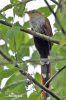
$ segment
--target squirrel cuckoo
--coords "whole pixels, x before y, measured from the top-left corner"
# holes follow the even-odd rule
[[[52,32],[51,26],[49,21],[48,18],[44,17],[41,12],[40,12],[36,10],[33,10],[25,12],[29,15],[30,21],[29,20],[31,27],[31,29],[42,34],[44,34],[51,37],[53,35]],[[51,50],[52,44],[52,43],[46,40],[42,39],[38,37],[34,37],[36,36],[32,37],[34,38],[35,47],[36,47],[40,55],[40,58],[48,58],[50,50]],[[43,85],[48,81],[51,76],[51,65],[49,61],[47,62],[41,61],[41,81],[42,85]],[[42,94],[42,99],[45,100],[49,100],[50,97],[49,94],[43,91]],[[45,87],[50,88],[51,87],[50,83]]]

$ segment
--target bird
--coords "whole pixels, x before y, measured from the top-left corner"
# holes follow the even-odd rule
[[[29,21],[31,29],[32,30],[36,32],[38,32],[45,35],[50,36],[50,37],[53,36],[52,29],[48,18],[43,15],[40,11],[36,10],[29,10],[31,11],[26,11],[26,13],[27,13],[29,17]],[[41,59],[48,58],[49,54],[50,56],[50,51],[52,47],[53,43],[52,45],[52,42],[50,42],[44,39],[42,39],[39,37],[33,36],[35,46],[39,54]],[[51,64],[49,61],[45,62],[44,61],[40,61],[41,67],[41,84],[43,85],[50,79],[52,75],[52,71]],[[44,91],[43,90],[41,94],[42,100],[49,100],[50,99],[50,95]],[[49,89],[51,89],[51,83],[49,83],[46,87]]]

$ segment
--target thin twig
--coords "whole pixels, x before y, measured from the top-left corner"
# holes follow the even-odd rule
[[[50,0],[57,5],[61,7],[61,3],[60,6],[59,3],[55,0]]]
[[[53,14],[61,30],[64,35],[66,34],[65,30],[64,29],[57,16],[56,13],[55,14],[51,7],[47,1],[48,0],[44,0],[47,5],[49,9]]]
[[[60,41],[52,39],[51,37],[45,35],[31,30],[22,28],[19,30],[22,31],[35,36],[38,37],[39,37],[48,41],[58,44],[60,44]],[[7,26],[12,27],[13,24],[9,23],[6,21],[0,20],[0,23]]]
[[[54,78],[55,80],[55,78],[60,72],[66,68],[66,64],[65,66],[61,67],[50,79],[46,82],[44,86],[47,86]],[[40,93],[44,90],[42,90],[38,93]],[[63,100],[63,99],[62,98],[62,100]]]
[[[66,65],[64,66],[57,71],[52,77],[52,78],[49,79],[45,84],[45,86],[53,80],[60,72],[66,68]]]
[[[33,63],[37,63],[38,61],[41,62],[39,61],[47,62],[48,61],[53,63],[57,62],[64,61],[66,60],[66,58],[54,58],[56,59],[52,58],[54,59],[49,58],[51,59],[47,59],[43,58],[45,59],[31,59],[27,60],[15,61],[13,63],[15,66],[18,62],[19,64],[23,63],[27,63],[28,62]],[[0,65],[11,64],[9,62],[5,62],[5,63],[1,61],[0,60]]]
[[[60,100],[62,99],[60,97],[56,95],[44,86],[37,82],[31,75],[24,71],[25,70],[20,69],[20,68],[17,64],[17,68],[19,68],[19,72],[23,75],[27,77],[27,78],[33,82],[43,90],[47,92],[55,98],[55,99]],[[9,59],[0,49],[0,54],[8,61],[12,64],[12,63],[14,61],[10,60],[10,57]]]

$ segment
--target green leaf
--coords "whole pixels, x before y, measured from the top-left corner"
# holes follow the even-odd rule
[[[37,51],[34,51],[32,55],[31,60],[37,60],[36,62],[34,61],[30,63],[34,66],[35,66],[40,64],[38,60],[39,59],[39,55]]]
[[[65,30],[66,27],[66,22],[65,24],[66,20],[66,15],[64,16],[62,16],[62,12],[58,9],[57,13],[56,14],[59,19],[59,20]],[[55,22],[54,26],[56,27],[59,32],[61,30],[57,22]]]
[[[11,39],[14,38],[15,35],[19,33],[20,29],[20,27],[18,26],[12,26],[12,28],[11,28],[7,31],[6,36]]]
[[[55,45],[53,45],[51,52],[52,58],[55,58],[53,57],[58,58],[66,58],[66,52],[65,54],[66,48],[65,46]],[[54,53],[54,54],[53,55],[53,53]]]
[[[7,79],[6,86],[13,83],[15,79],[17,76],[16,74],[12,74],[8,80]]]
[[[7,10],[12,8],[14,6],[11,4],[9,4],[5,6],[1,11],[2,12],[6,11]]]
[[[9,16],[11,17],[9,17],[6,19],[10,22],[13,21],[13,17]]]
[[[0,73],[0,79],[6,78],[9,77],[17,71],[14,67],[11,71],[11,69],[1,70]]]
[[[25,14],[23,13],[26,3],[22,3],[22,4],[14,7],[13,11],[14,15],[16,15],[20,17],[21,17]]]
[[[55,22],[54,25],[57,31],[59,32],[61,30],[55,18]],[[56,14],[60,21],[61,21],[61,14],[59,9]]]
[[[25,46],[21,46],[17,51],[17,58],[20,59],[24,57],[25,56],[29,56],[29,48]]]
[[[29,37],[28,34],[27,34],[23,32],[22,33],[22,43],[25,44],[29,41]],[[26,44],[26,46],[27,46],[27,45]]]
[[[48,16],[52,13],[51,12],[48,7],[42,7],[38,9],[39,11],[43,13],[43,15],[47,17]],[[55,5],[51,5],[51,8],[54,9],[55,7]]]
[[[7,26],[0,24],[0,39],[6,40],[6,39],[5,35],[9,28]]]
[[[40,83],[41,83],[41,76],[37,71],[35,75],[35,80]],[[35,85],[35,87],[37,94],[39,94],[41,90],[38,86]],[[38,100],[38,99],[37,98],[37,100]]]
[[[6,55],[9,57],[10,57],[10,55],[8,51],[9,51],[9,49],[6,43],[5,44],[0,46],[0,50]],[[6,59],[3,59],[3,63],[6,63]]]
[[[39,59],[39,55],[37,51],[34,51],[33,55],[32,53],[32,59]]]
[[[26,21],[22,27],[27,28],[29,28],[30,27],[29,22],[28,20],[27,23]]]
[[[6,20],[6,17],[2,14],[0,12],[0,19],[2,19]]]
[[[4,96],[6,95],[2,93],[0,93],[0,99],[3,100],[9,100],[9,98]]]
[[[40,84],[40,74],[38,73],[35,74],[35,78]]]
[[[54,26],[59,33],[60,29],[60,28],[57,22],[56,23],[55,21]],[[55,33],[56,33],[56,32],[55,31]]]
[[[11,33],[10,32],[6,35],[9,35],[8,44],[9,43],[10,44],[9,49],[12,50],[13,54],[15,52],[15,48],[16,46],[16,52],[21,52],[22,46],[24,47],[22,48],[26,48],[23,50],[27,49],[27,51],[24,52],[26,52],[30,51],[28,49],[29,47],[27,44],[29,40],[29,38],[28,34],[23,33],[19,31],[19,27],[17,32],[14,30],[13,33],[13,35],[10,35]],[[24,53],[19,54],[22,55]],[[10,30],[9,29],[9,31],[10,31]],[[15,31],[15,34],[14,32]],[[11,38],[11,36],[12,36],[12,37]],[[16,44],[17,45],[15,45],[15,44]],[[21,49],[20,50],[20,48],[21,48]],[[28,53],[26,53],[26,54],[27,54]]]
[[[21,28],[22,27],[18,21],[17,22],[13,24],[13,26],[17,26]]]
[[[15,52],[15,47],[16,47],[16,53],[18,49],[20,49],[20,47],[23,45],[24,46],[25,45],[26,47],[28,47],[26,43],[28,43],[29,40],[29,37],[28,34],[25,33],[20,31],[20,28],[21,27],[20,24],[18,22],[14,24],[14,26],[8,30],[8,32],[6,34],[8,40],[8,43],[10,46],[9,47],[10,50],[12,50],[13,53]],[[15,45],[15,44],[17,44]],[[9,38],[9,39],[8,38]],[[26,45],[25,44],[26,44]]]
[[[26,45],[29,46],[33,46],[34,45],[33,38],[29,39],[29,40]]]
[[[10,0],[10,3],[16,3],[20,0]]]
[[[58,45],[53,45],[50,53],[51,54],[51,58],[59,58],[61,56],[59,54]],[[57,51],[57,52],[56,53],[56,51]]]
[[[66,36],[60,32],[56,32],[53,36],[52,38],[60,41],[61,43],[61,40]]]
[[[61,45],[53,45],[51,52],[52,59],[53,58],[66,58],[66,52],[65,54],[66,48],[66,47]]]
[[[62,22],[62,26],[63,26],[65,30],[66,28],[66,22],[65,24],[66,20],[66,16],[63,17],[59,20]]]
[[[8,69],[12,69],[10,70],[14,69],[14,66],[13,65],[9,63],[10,64],[6,64]]]
[[[53,81],[53,87],[54,87],[53,91],[55,91],[55,93],[61,97],[61,94],[65,95],[64,96],[66,95],[66,93],[65,93],[63,94],[63,93],[63,91],[65,91],[65,88],[66,80],[63,79],[65,79],[65,76],[66,70],[64,70],[60,73],[59,73],[57,77],[55,77],[55,79]],[[58,88],[58,89],[57,90],[57,88]],[[64,80],[64,81],[63,81],[63,80]]]
[[[20,80],[20,81],[17,81],[5,87],[2,89],[2,93],[5,93],[6,92],[5,96],[7,97],[8,96],[8,98],[10,98],[9,100],[11,100],[12,97],[12,100],[13,100],[14,97],[16,100],[18,100],[17,98],[21,98],[21,99],[24,98],[25,99],[27,98],[26,89],[25,87],[26,86],[26,83],[27,81],[22,81]],[[18,97],[16,98],[16,97]]]
[[[66,58],[66,47],[64,46],[60,46],[59,51],[60,56]]]
[[[10,84],[5,86],[2,90],[3,93],[4,91],[8,90],[9,86],[11,91],[9,92],[13,92],[12,91],[16,93],[18,93],[18,91],[14,91],[17,89],[18,90],[17,88],[20,88],[20,85],[24,85],[24,89],[27,82],[27,80],[19,80],[15,81]]]
[[[37,100],[41,100],[40,94],[39,96],[37,92],[32,92],[34,93],[31,93],[27,100],[35,100],[33,99]]]
[[[63,38],[60,43],[62,45],[66,45],[66,36],[64,37]]]

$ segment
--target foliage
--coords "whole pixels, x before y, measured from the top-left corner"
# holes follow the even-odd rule
[[[11,59],[14,63],[14,65],[16,61],[20,67],[21,68],[25,71],[28,71],[28,67],[32,65],[33,66],[36,68],[39,64],[39,60],[38,62],[31,62],[30,60],[34,60],[39,59],[39,55],[38,52],[33,49],[34,44],[33,41],[33,40],[29,35],[25,33],[20,31],[20,29],[21,27],[28,28],[30,27],[28,21],[26,23],[25,21],[22,27],[19,22],[13,23],[15,24],[11,27],[10,28],[5,25],[0,24],[0,40],[3,40],[5,43],[0,46],[0,50]],[[13,64],[11,64],[5,59],[0,55],[0,87],[3,84],[2,81],[5,78],[7,78],[7,81],[3,88],[0,89],[0,96],[1,100],[23,100],[41,100],[40,91],[41,89],[34,84],[33,84],[33,88],[34,90],[30,95],[28,98],[27,93],[27,87],[32,84],[32,83],[28,84],[29,83],[29,79],[28,81],[27,78],[20,74],[17,68],[15,68]],[[26,3],[23,3],[18,5],[19,0],[10,0],[10,4],[5,6],[4,8],[0,10],[0,19],[2,19],[12,23],[15,20],[15,16],[16,14],[19,18],[23,18],[25,14],[24,11]],[[50,53],[51,54],[50,57],[53,58],[66,58],[66,36],[62,34],[61,30],[58,24],[55,19],[54,27],[56,28],[55,33],[52,38],[60,41],[60,45],[54,44]],[[63,98],[64,97],[66,96],[66,88],[65,90],[66,84],[66,79],[65,81],[66,74],[66,70],[64,70],[52,81],[52,85],[53,87],[52,91],[58,95]],[[65,30],[66,28],[66,13],[64,7],[66,4],[62,3],[63,5],[62,9],[58,9],[56,13],[59,18],[60,22],[63,22],[61,23],[63,26]],[[57,72],[57,70],[66,64],[66,61],[59,61],[52,63],[52,70],[53,74]],[[51,15],[51,13],[48,7],[42,7],[37,10],[41,11],[47,17]],[[9,17],[4,16],[3,13],[5,11],[10,9],[12,9],[14,17],[10,15]],[[37,71],[34,75],[34,77],[39,83],[40,81],[40,75]],[[29,65],[27,61],[23,62],[22,60],[25,59],[25,61],[28,57],[29,59]],[[51,5],[52,9],[53,9],[57,6],[55,5]],[[55,99],[51,97],[51,100],[53,100]],[[32,49],[30,49],[31,47]]]

